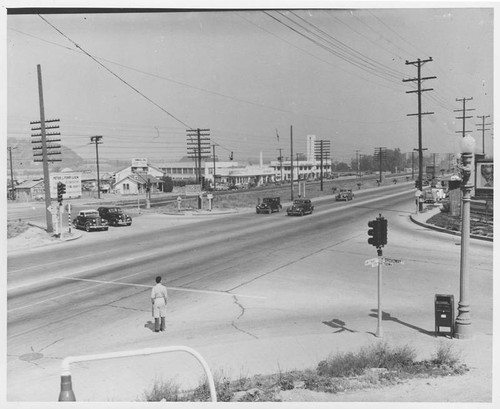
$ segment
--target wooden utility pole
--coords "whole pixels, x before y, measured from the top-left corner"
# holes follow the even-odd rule
[[[404,79],[403,82],[417,82],[417,90],[411,91],[406,91],[406,93],[417,93],[418,99],[418,113],[414,114],[407,114],[407,116],[418,116],[418,140],[419,162],[419,166],[418,189],[422,190],[423,170],[422,125],[422,116],[425,115],[434,114],[434,112],[422,112],[422,93],[424,92],[433,90],[432,88],[422,89],[422,81],[436,78],[435,76],[427,77],[421,77],[421,68],[423,64],[433,61],[431,56],[427,60],[423,60],[417,59],[417,61],[411,61],[413,62],[406,61],[405,65],[413,65],[417,67],[417,78]]]
[[[462,130],[460,131],[456,131],[456,133],[461,133],[463,138],[464,137],[465,137],[467,132],[468,133],[473,132],[469,130],[466,130],[465,121],[467,119],[472,118],[472,116],[466,116],[466,112],[470,111],[474,111],[476,109],[466,109],[466,101],[469,101],[473,99],[472,97],[470,98],[465,98],[465,97],[461,99],[456,99],[457,103],[458,102],[462,101],[463,106],[461,110],[454,110],[454,112],[462,112],[463,116],[459,117],[456,117],[456,119],[462,119]]]
[[[280,183],[283,183],[283,163],[282,148],[279,148],[279,155],[278,159],[280,164]]]
[[[291,197],[292,203],[294,199],[293,184],[293,178],[294,180],[293,173],[293,127],[291,124],[290,129],[290,150],[291,154],[290,159],[290,165],[291,185]]]
[[[215,149],[216,145],[214,144],[212,145],[213,153],[213,189],[216,190],[216,160]]]
[[[482,118],[482,124],[477,124],[475,125],[479,126],[483,125],[481,129],[477,129],[482,131],[482,152],[484,156],[485,154],[485,138],[484,140],[485,132],[486,130],[490,130],[490,128],[485,128],[485,126],[488,126],[493,124],[491,123],[485,123],[485,119],[490,117],[490,115],[486,115],[481,116],[477,116],[477,118]]]
[[[42,148],[43,167],[44,183],[46,221],[48,233],[53,233],[54,230],[53,225],[52,213],[49,209],[51,208],[51,203],[50,184],[48,163],[47,146],[46,140],[45,117],[42,80],[41,66],[38,63],[37,67],[38,81],[39,94],[40,116],[40,125]]]
[[[13,173],[13,166],[12,153],[12,149],[16,149],[16,147],[8,147],[10,164],[11,182],[11,199],[14,200],[16,199],[16,195],[15,191]]]
[[[92,136],[91,139],[92,142],[95,142],[96,150],[96,154],[97,174],[97,185],[98,197],[100,200],[100,182],[99,165],[98,146],[102,142],[98,142],[102,139],[102,136]]]

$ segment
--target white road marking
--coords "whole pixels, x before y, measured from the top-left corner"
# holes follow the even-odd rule
[[[266,297],[260,296],[237,294],[222,291],[208,290],[201,290],[179,287],[173,287],[167,286],[167,290],[179,291],[200,293],[218,295],[229,296],[233,296],[249,298],[266,299]],[[147,285],[131,283],[127,283],[116,281],[104,281],[98,280],[77,278],[71,277],[59,277],[62,279],[78,281],[82,281],[98,283],[103,284],[115,284],[127,286],[142,287],[152,288],[152,285]]]
[[[153,288],[153,285],[147,285],[131,283],[126,283],[117,281],[143,272],[140,272],[111,281],[107,281],[69,277],[55,277],[52,279],[58,279],[78,281],[96,283],[96,285],[83,289],[64,294],[20,307],[7,310],[8,313],[32,307],[41,304],[59,299],[67,296],[86,291],[90,289],[105,285],[114,284],[127,286]],[[178,287],[167,287],[168,290],[190,292],[207,294],[227,296],[233,297],[234,296],[241,298],[246,298],[265,299],[268,297],[251,295],[237,294],[222,291],[208,290],[201,290]]]

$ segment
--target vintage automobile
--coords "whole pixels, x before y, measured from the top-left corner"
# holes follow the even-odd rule
[[[256,208],[256,213],[258,214],[265,213],[270,214],[274,212],[279,212],[282,207],[281,203],[280,202],[280,197],[269,197],[267,198],[263,198],[262,202],[257,205]]]
[[[351,189],[341,189],[339,193],[336,195],[335,200],[338,201],[345,201],[352,200],[354,196],[354,195]]]
[[[102,219],[97,210],[81,210],[78,215],[73,221],[74,226],[77,228],[84,229],[88,232],[94,230],[101,230],[108,231],[108,225],[106,221]]]
[[[102,219],[106,220],[109,225],[112,226],[124,225],[129,226],[132,224],[132,218],[128,214],[124,213],[120,207],[112,206],[114,207],[99,207],[97,210]]]
[[[294,215],[298,215],[302,216],[305,214],[312,214],[314,207],[310,199],[295,199],[292,204],[292,205],[287,208],[287,215],[289,216]]]

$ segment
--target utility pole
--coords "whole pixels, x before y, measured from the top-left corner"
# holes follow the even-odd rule
[[[414,114],[407,114],[407,116],[418,116],[418,140],[419,162],[419,168],[418,189],[422,191],[423,170],[422,125],[422,116],[425,115],[434,114],[434,112],[422,112],[422,93],[424,92],[433,90],[433,88],[429,88],[425,89],[422,88],[422,81],[436,78],[435,76],[427,77],[421,77],[421,68],[425,63],[433,61],[431,56],[427,60],[423,60],[417,59],[417,61],[411,61],[413,62],[406,61],[405,64],[408,65],[413,65],[417,67],[417,78],[403,79],[403,82],[417,82],[417,90],[411,91],[406,91],[406,93],[417,93],[418,99],[418,113]]]
[[[290,160],[290,165],[291,183],[291,197],[292,203],[294,199],[293,184],[293,127],[291,124],[290,129],[290,149],[291,153]]]
[[[202,184],[201,166],[201,162],[202,158],[209,158],[210,152],[210,141],[208,137],[209,135],[210,129],[202,129],[199,128],[195,129],[191,129],[187,130],[187,137],[190,139],[187,143],[188,157],[193,158],[197,158],[198,165],[197,168],[197,174],[198,172],[197,180],[198,184]],[[202,204],[201,197],[198,197],[198,208],[201,209]],[[193,137],[196,137],[196,141],[193,141]]]
[[[282,148],[279,148],[279,155],[278,159],[280,164],[280,183],[284,182],[283,181],[283,163]]]
[[[100,182],[99,165],[98,146],[102,142],[98,142],[102,139],[102,136],[98,135],[99,136],[93,136],[89,139],[91,139],[91,142],[95,142],[96,150],[96,154],[97,174],[97,183],[98,197],[100,200]]]
[[[354,151],[356,152],[356,156],[357,170],[357,177],[360,177],[360,171],[359,154],[359,150]]]
[[[46,120],[45,115],[43,96],[43,92],[41,66],[38,63],[37,67],[38,83],[39,96],[40,114],[40,121],[33,121],[29,123],[36,126],[31,129],[40,132],[40,134],[32,134],[32,137],[36,137],[40,136],[41,140],[32,140],[33,143],[42,145],[32,147],[35,150],[42,150],[41,154],[36,153],[32,154],[36,157],[42,155],[42,159],[34,159],[35,162],[43,162],[44,185],[47,231],[49,233],[53,233],[54,230],[53,225],[51,195],[50,188],[49,169],[48,164],[49,160],[47,156],[60,154],[61,152],[54,151],[48,152],[48,149],[55,148],[60,148],[60,145],[47,145],[47,143],[60,141],[60,139],[51,139],[47,140],[47,135],[60,135],[60,133],[46,133],[46,129],[57,128],[59,126],[46,126],[46,122],[58,122],[60,119]],[[52,161],[61,161],[61,159],[49,159]]]
[[[382,182],[382,163],[386,158],[386,148],[384,147],[378,147],[380,148],[375,148],[374,158],[379,160],[379,179],[380,185]]]
[[[215,149],[216,145],[214,144],[212,145],[213,151],[213,187],[215,191],[216,189],[216,160]]]
[[[491,123],[485,123],[485,119],[490,117],[490,115],[486,115],[481,116],[477,116],[477,118],[482,118],[482,124],[475,124],[478,126],[482,126],[483,127],[477,130],[482,130],[482,152],[484,156],[485,154],[485,141],[484,137],[485,133],[486,130],[490,130],[490,128],[485,128],[485,126],[488,126],[493,124]]]
[[[465,97],[461,99],[456,99],[457,103],[458,102],[462,101],[463,106],[461,110],[454,110],[454,112],[462,112],[463,116],[459,117],[456,117],[456,119],[462,119],[462,130],[460,131],[456,131],[456,133],[461,133],[463,138],[464,137],[465,137],[467,132],[468,133],[473,131],[466,130],[465,127],[465,120],[473,117],[471,116],[466,116],[466,112],[469,111],[473,111],[476,109],[466,109],[466,101],[470,101],[474,98],[465,98]]]
[[[416,152],[412,151],[412,180],[414,180],[414,153]]]
[[[13,168],[12,153],[12,149],[16,149],[18,147],[8,147],[10,162],[11,183],[11,199],[14,200],[16,199],[15,186],[14,187]]]
[[[330,155],[330,141],[326,140],[318,140],[320,141],[316,141],[315,152],[315,158],[316,160],[320,159],[320,190],[323,191],[323,160],[325,159],[329,159]]]

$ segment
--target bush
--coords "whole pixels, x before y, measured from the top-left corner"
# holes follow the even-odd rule
[[[432,363],[439,366],[444,366],[444,365],[448,366],[453,367],[460,361],[459,355],[453,350],[453,346],[450,344],[440,343],[438,347],[435,355],[433,356]]]
[[[151,390],[144,393],[144,399],[148,402],[158,402],[163,400],[168,401],[180,401],[180,395],[179,386],[171,381],[164,382],[166,381],[155,380],[154,384]]]
[[[319,363],[317,368],[317,372],[320,376],[343,377],[347,377],[360,375],[368,368],[385,368],[388,370],[400,370],[411,366],[416,355],[415,351],[409,346],[396,347],[392,348],[385,343],[379,343],[379,344],[362,349],[357,353],[347,352],[349,353],[339,353]]]

